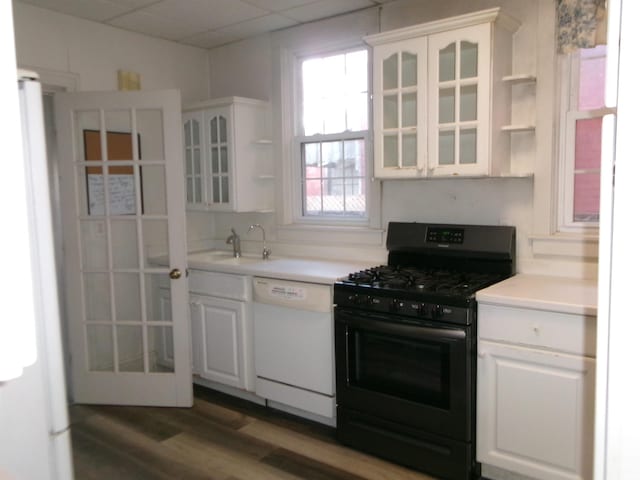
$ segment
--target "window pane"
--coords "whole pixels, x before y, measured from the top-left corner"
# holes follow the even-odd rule
[[[363,139],[341,141],[305,143],[302,148],[303,157],[303,214],[315,216],[321,215],[354,216],[364,215],[366,205],[364,174],[366,166],[365,143]]]
[[[346,99],[346,106],[347,110],[346,115],[346,127],[347,131],[358,131],[367,130],[368,126],[368,116],[367,93],[365,92],[353,94],[353,95]]]
[[[353,132],[367,131],[369,127],[369,99],[368,56],[367,49],[305,59],[299,63],[300,71],[302,132],[299,132],[302,197],[302,214],[306,216],[364,216],[366,208],[365,179],[367,175],[367,158],[364,138],[344,138],[354,136]],[[398,97],[389,97],[384,107],[387,127],[397,128],[400,124]],[[397,55],[384,62],[385,85],[392,83],[397,87],[399,64],[399,59]]]
[[[588,169],[600,169],[601,145],[601,140],[602,118],[596,118],[592,119],[576,120],[575,157],[575,170]]]
[[[590,49],[582,49],[580,52],[580,66],[578,110],[587,110],[601,108],[605,106],[604,99],[606,57],[606,46],[600,46]]]
[[[365,143],[361,138],[356,140],[346,141],[344,143],[344,154],[345,176],[364,176],[366,172],[366,160]]]
[[[309,59],[302,61],[303,123],[304,135],[340,133],[349,130],[355,131],[366,130],[368,126],[367,101],[368,86],[367,67],[367,50],[362,50],[353,52]]]
[[[583,222],[597,222],[599,218],[600,188],[600,173],[584,173],[575,175],[574,186],[574,221]]]
[[[322,197],[322,189],[321,191],[322,181],[319,179],[315,180],[305,180],[305,190],[304,194],[305,196],[304,215],[313,214],[319,214],[322,210],[322,205],[321,201]]]

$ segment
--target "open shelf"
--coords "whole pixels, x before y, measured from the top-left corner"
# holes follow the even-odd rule
[[[535,125],[505,125],[500,129],[504,132],[522,132],[535,131]]]
[[[534,75],[522,74],[515,75],[504,76],[502,79],[503,82],[512,84],[513,85],[517,84],[532,83],[536,83],[536,78]]]

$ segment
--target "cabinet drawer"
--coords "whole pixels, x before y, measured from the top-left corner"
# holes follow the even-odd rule
[[[495,340],[517,344],[546,348],[581,355],[595,357],[596,345],[596,317],[494,305],[479,303],[478,308],[478,339]]]
[[[251,286],[250,277],[246,276],[196,270],[190,270],[189,275],[189,289],[190,293],[200,294],[247,301],[251,299]]]

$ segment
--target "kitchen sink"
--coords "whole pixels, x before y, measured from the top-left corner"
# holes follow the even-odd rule
[[[222,258],[218,260],[212,260],[217,264],[238,265],[242,265],[256,263],[264,261],[260,256],[251,256],[247,255],[247,256],[238,257]]]
[[[240,257],[234,257],[232,252],[223,250],[211,250],[213,251],[208,251],[190,254],[188,255],[189,260],[228,265],[243,265],[261,262],[263,261],[261,254],[244,254]]]

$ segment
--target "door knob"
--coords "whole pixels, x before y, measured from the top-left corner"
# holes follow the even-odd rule
[[[169,276],[172,280],[176,280],[180,278],[181,278],[182,273],[181,272],[179,269],[174,269],[170,271]]]

